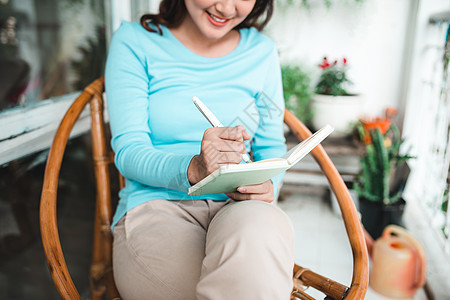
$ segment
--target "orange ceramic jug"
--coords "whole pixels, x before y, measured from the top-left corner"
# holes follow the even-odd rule
[[[370,287],[377,292],[385,296],[393,298],[409,298],[413,297],[417,290],[423,286],[425,282],[426,272],[426,260],[424,250],[418,241],[403,228],[395,225],[388,225],[384,230],[381,237],[375,241],[372,254],[372,266],[370,274],[369,283]]]

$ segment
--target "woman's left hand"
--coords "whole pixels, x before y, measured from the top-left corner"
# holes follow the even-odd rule
[[[234,200],[240,201],[241,200],[257,200],[272,203],[274,200],[273,185],[271,179],[263,183],[255,185],[251,185],[239,187],[236,192],[226,193],[227,196]]]

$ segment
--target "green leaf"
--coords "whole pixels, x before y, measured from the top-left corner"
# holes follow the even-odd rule
[[[288,65],[281,68],[282,74],[283,92],[286,108],[290,110],[308,126],[311,122],[313,117],[313,113],[311,105],[313,91],[311,82],[311,78],[308,73],[307,73],[298,66],[290,66]]]

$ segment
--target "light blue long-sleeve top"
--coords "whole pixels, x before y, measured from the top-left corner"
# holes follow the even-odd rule
[[[106,93],[116,167],[126,179],[126,187],[119,192],[120,199],[113,220],[112,227],[132,208],[152,199],[185,200],[201,199],[224,200],[229,198],[224,194],[190,196],[186,193],[190,185],[187,176],[188,166],[193,156],[199,154],[203,132],[211,126],[190,100],[197,95],[225,126],[244,125],[253,139],[246,142],[247,149],[251,149],[254,161],[283,156],[286,150],[283,128],[284,105],[280,69],[277,52],[274,42],[253,28],[240,30],[240,42],[232,52],[224,56],[213,58],[198,55],[186,48],[165,26],[161,25],[163,35],[146,31],[140,24],[123,22],[112,38],[106,65]],[[275,195],[283,175],[272,178]]]

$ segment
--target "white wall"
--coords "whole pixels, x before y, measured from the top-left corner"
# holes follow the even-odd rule
[[[317,76],[319,70],[317,66],[324,56],[334,59],[347,58],[350,65],[349,75],[354,84],[352,89],[363,94],[365,99],[363,111],[371,115],[381,114],[386,106],[393,106],[402,110],[402,72],[410,2],[409,0],[364,0],[361,5],[350,1],[334,1],[334,5],[328,10],[324,5],[322,0],[310,0],[311,6],[309,10],[297,4],[287,5],[278,0],[273,18],[269,24],[266,33],[277,43],[280,53],[281,63],[302,64]]]
[[[120,25],[121,21],[125,20],[130,21],[138,22],[140,18],[143,14],[150,13],[158,13],[160,0],[109,0],[109,3],[111,11],[111,32],[114,32]]]

